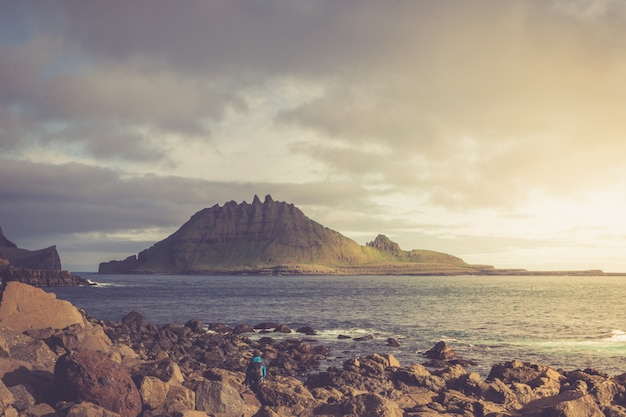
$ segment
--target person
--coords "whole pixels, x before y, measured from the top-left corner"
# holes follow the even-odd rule
[[[254,350],[252,361],[248,364],[246,372],[246,378],[244,382],[244,385],[248,386],[256,393],[260,385],[266,378],[266,369],[262,362],[261,356],[261,352],[258,350]]]

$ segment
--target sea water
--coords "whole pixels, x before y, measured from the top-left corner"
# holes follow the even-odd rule
[[[130,311],[138,311],[150,322],[160,324],[175,322],[183,324],[194,317],[208,323],[223,323],[231,326],[269,322],[289,325],[293,330],[306,325],[318,331],[316,336],[269,334],[247,335],[253,337],[269,336],[274,338],[299,337],[332,347],[330,358],[321,367],[338,366],[348,358],[375,353],[392,354],[404,365],[425,362],[423,353],[439,341],[446,341],[462,358],[475,361],[478,365],[465,367],[486,377],[493,364],[516,359],[568,370],[594,368],[614,375],[626,373],[626,312],[624,306],[626,295],[626,277],[534,276],[530,277],[422,276],[198,276],[162,275],[81,275],[99,284],[91,287],[50,288],[59,298],[69,300],[93,317],[118,322]],[[395,338],[401,347],[386,346],[387,338]],[[355,341],[367,335],[370,340]],[[340,340],[339,335],[351,336]]]

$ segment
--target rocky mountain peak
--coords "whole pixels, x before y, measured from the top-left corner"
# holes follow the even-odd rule
[[[374,248],[382,252],[390,252],[394,254],[397,254],[401,252],[401,249],[398,244],[392,241],[387,237],[385,235],[379,234],[374,241],[367,243],[367,246]]]

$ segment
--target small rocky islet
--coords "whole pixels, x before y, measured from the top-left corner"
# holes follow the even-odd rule
[[[307,327],[293,333],[287,326],[268,323],[230,327],[191,319],[185,324],[172,323],[161,325],[146,322],[140,312],[128,312],[120,323],[96,319],[53,294],[26,284],[14,281],[4,283],[0,307],[0,417],[155,417],[159,416],[216,417],[332,416],[433,417],[438,416],[497,417],[514,416],[611,417],[626,416],[626,375],[612,376],[593,369],[568,371],[516,360],[494,364],[486,379],[471,370],[470,362],[462,359],[443,341],[422,355],[426,363],[401,364],[391,355],[373,354],[347,359],[341,367],[322,368],[330,349],[307,341],[307,335],[315,330]],[[243,385],[246,366],[254,349],[261,350],[269,377],[255,394]],[[247,337],[255,327],[267,329],[258,339]],[[283,340],[272,337],[275,332],[289,333],[294,336]]]

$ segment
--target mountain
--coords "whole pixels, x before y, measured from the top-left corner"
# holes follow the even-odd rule
[[[44,249],[36,250],[30,250],[18,248],[17,245],[7,239],[4,235],[0,226],[0,258],[5,258],[13,267],[19,267],[36,269],[61,270],[61,262],[55,245]]]
[[[110,261],[99,264],[99,272],[108,274],[147,273],[205,274],[231,273],[288,274],[341,274],[474,273],[479,269],[488,267],[469,265],[459,258],[438,252],[417,250],[403,251],[393,242],[382,235],[364,246],[306,217],[303,212],[292,204],[274,201],[268,194],[262,203],[256,195],[251,204],[231,201],[222,206],[216,205],[198,212],[172,235],[135,255],[130,256],[122,261]]]

